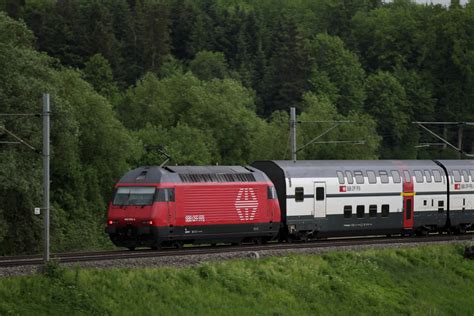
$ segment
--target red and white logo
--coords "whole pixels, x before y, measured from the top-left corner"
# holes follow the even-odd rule
[[[456,190],[460,190],[460,184],[459,183],[455,183],[454,185],[454,189]]]
[[[236,198],[235,205],[238,215],[241,221],[248,221],[253,220],[257,211],[258,205],[259,203],[257,197],[253,188],[240,188]]]
[[[339,186],[339,192],[346,192],[346,186]]]

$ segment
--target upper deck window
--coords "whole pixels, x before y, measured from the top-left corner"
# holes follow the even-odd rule
[[[435,182],[442,182],[442,178],[441,173],[439,170],[433,170],[433,174]]]
[[[339,182],[339,184],[343,184],[345,183],[344,174],[342,171],[337,171],[337,175]]]
[[[357,184],[364,184],[364,177],[362,171],[358,170],[353,172],[355,173],[354,174],[356,181]]]
[[[425,182],[423,180],[423,174],[420,170],[416,170],[414,171],[416,180],[417,183],[421,183]]]
[[[384,170],[380,170],[379,173],[380,178],[382,183],[389,183],[389,180],[387,171]]]
[[[454,181],[457,182],[461,182],[461,175],[459,171],[460,170],[454,169],[456,170],[452,170],[452,174],[454,177]]]
[[[465,182],[469,182],[469,174],[467,170],[461,170],[463,177],[463,181]]]
[[[411,176],[409,172],[409,171],[406,170],[402,173],[404,173],[405,182],[410,183],[411,181]]]
[[[399,183],[401,182],[401,178],[400,173],[396,170],[392,170],[391,173],[393,180],[394,183]]]
[[[432,182],[432,176],[430,170],[424,170],[425,177],[427,182],[430,183]]]
[[[116,191],[113,201],[113,205],[133,205],[137,206],[150,205],[153,203],[154,196],[156,191],[155,187],[119,187]]]
[[[346,171],[345,173],[347,178],[348,184],[352,184],[354,183],[353,178],[351,171]]]
[[[375,184],[377,181],[376,176],[374,171],[368,170],[370,171],[367,171],[368,180],[370,184]]]

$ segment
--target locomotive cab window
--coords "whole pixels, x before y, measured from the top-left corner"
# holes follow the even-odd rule
[[[324,200],[324,194],[325,196],[324,191],[325,191],[323,187],[317,187],[316,190],[316,200],[319,201],[320,201]]]
[[[296,202],[300,202],[304,201],[304,188],[302,187],[296,187],[295,190],[295,200]]]
[[[345,206],[344,207],[344,218],[351,218],[352,216],[352,207],[351,205],[347,205]]]
[[[365,210],[365,206],[363,205],[358,205],[356,210],[357,212],[357,218],[363,218],[364,216]]]
[[[143,206],[152,204],[156,189],[153,187],[119,187],[116,191],[113,201],[113,205],[126,205]]]
[[[383,217],[387,217],[389,216],[389,212],[390,208],[388,204],[383,204],[381,207],[381,216]]]
[[[158,189],[156,200],[158,202],[174,202],[175,200],[174,188],[164,188],[162,189]]]

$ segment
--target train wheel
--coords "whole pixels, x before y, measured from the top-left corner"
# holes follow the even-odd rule
[[[263,243],[261,238],[259,236],[258,238],[254,238],[253,241],[254,244],[257,245],[261,245]]]
[[[131,247],[126,247],[131,251],[133,251],[137,248],[134,246],[129,246]]]
[[[173,247],[177,249],[179,249],[183,248],[183,242],[179,241],[175,241],[173,244]]]

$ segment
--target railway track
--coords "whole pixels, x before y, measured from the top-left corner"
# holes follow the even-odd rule
[[[210,247],[210,246],[191,247],[182,249],[165,249],[158,251],[154,250],[120,251],[122,250],[92,252],[70,253],[63,253],[53,254],[52,258],[61,263],[67,263],[110,260],[125,259],[131,259],[180,256],[201,255],[218,254],[234,252],[253,252],[273,250],[286,250],[337,247],[368,245],[379,245],[421,243],[430,243],[452,241],[474,240],[474,233],[462,235],[433,235],[425,237],[414,238],[400,237],[344,238],[333,239],[296,243],[270,243],[265,245],[219,246]],[[22,256],[16,256],[0,257],[0,268],[41,265],[43,264],[43,258],[36,255],[26,255]]]

